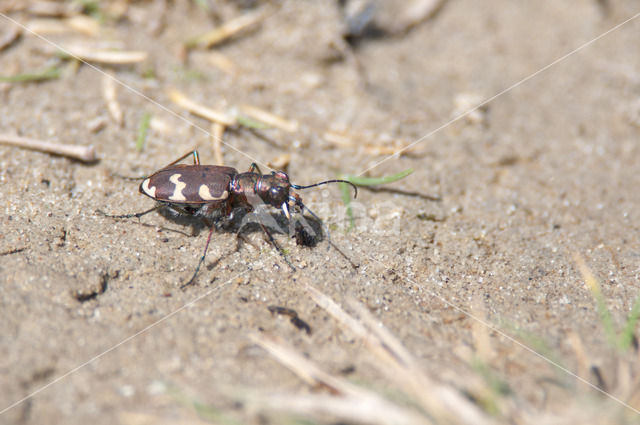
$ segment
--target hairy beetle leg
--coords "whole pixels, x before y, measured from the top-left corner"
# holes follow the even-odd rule
[[[118,215],[114,215],[108,214],[100,210],[96,210],[96,212],[106,217],[113,218],[121,219],[128,218],[139,218],[149,213],[157,210],[164,207],[164,205],[157,205],[152,208],[148,210],[142,212],[131,214]]]

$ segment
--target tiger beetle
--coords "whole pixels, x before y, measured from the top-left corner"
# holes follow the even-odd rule
[[[210,228],[204,251],[191,278],[181,288],[192,285],[204,261],[216,223],[221,219],[231,220],[235,209],[241,209],[247,213],[251,212],[258,206],[264,204],[280,209],[291,225],[292,213],[304,214],[305,209],[315,219],[321,222],[317,215],[304,205],[301,197],[291,189],[305,189],[331,183],[343,182],[352,186],[357,197],[357,187],[349,181],[337,179],[328,180],[305,186],[290,183],[288,175],[281,171],[262,174],[257,164],[252,162],[248,172],[240,173],[233,167],[210,165],[201,165],[197,150],[189,152],[143,180],[139,187],[140,192],[156,201],[157,205],[150,209],[139,213],[120,215],[109,215],[98,211],[103,215],[114,218],[137,218],[159,209],[166,208],[178,214],[202,218]],[[278,251],[288,265],[295,271],[295,267],[289,262],[284,252],[277,244],[265,225],[258,219],[260,226],[272,244]],[[194,165],[177,164],[192,154]],[[325,225],[326,233],[329,240],[328,230]]]

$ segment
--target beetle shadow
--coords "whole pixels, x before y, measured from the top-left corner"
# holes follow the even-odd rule
[[[158,209],[158,214],[170,221],[174,223],[182,226],[191,228],[191,236],[197,236],[204,230],[208,231],[209,227],[204,219],[191,215],[181,214],[175,211],[168,207]]]
[[[325,238],[322,222],[313,217],[306,216],[297,214],[292,217],[292,222],[281,214],[274,212],[263,212],[259,213],[251,212],[247,212],[241,209],[237,209],[234,213],[233,219],[223,225],[222,228],[235,233],[240,237],[244,235],[256,232],[264,233],[263,226],[271,233],[284,234],[296,239],[297,245],[311,247],[315,246]]]
[[[181,214],[167,207],[158,210],[159,215],[179,225],[191,228],[192,236],[198,236],[203,230],[209,231],[211,225],[215,226],[217,231],[227,233],[236,233],[239,237],[256,232],[263,233],[262,225],[270,232],[278,234],[286,234],[296,239],[296,244],[309,247],[314,247],[326,237],[322,222],[314,217],[297,214],[292,217],[293,223],[281,214],[276,212],[248,212],[241,208],[235,209],[232,218],[221,217],[213,221],[204,218],[191,215]]]

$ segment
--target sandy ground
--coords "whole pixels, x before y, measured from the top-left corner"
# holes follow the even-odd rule
[[[471,382],[502,382],[493,410],[478,401],[482,414],[498,423],[548,418],[569,424],[596,411],[594,422],[637,422],[636,362],[620,363],[635,354],[611,348],[593,298],[573,256],[577,252],[598,279],[615,327],[622,327],[640,291],[640,55],[638,49],[639,20],[633,20],[550,67],[544,68],[639,12],[636,1],[536,2],[449,0],[437,14],[404,33],[362,38],[352,47],[343,40],[344,20],[337,2],[289,1],[273,6],[259,26],[212,50],[196,49],[184,57],[183,42],[247,11],[224,3],[209,15],[192,2],[169,2],[159,23],[162,2],[132,2],[120,20],[107,19],[95,38],[78,32],[45,35],[46,41],[27,33],[0,53],[1,75],[41,71],[56,61],[51,44],[81,41],[149,52],[147,61],[133,65],[63,65],[61,78],[44,82],[3,84],[0,94],[0,133],[97,147],[100,160],[92,164],[0,145],[0,423],[199,423],[194,402],[222,415],[212,422],[273,423],[297,421],[247,401],[273,394],[330,395],[322,386],[307,384],[249,338],[251,334],[276,339],[332,375],[384,394],[406,390],[383,373],[369,346],[342,326],[310,297],[309,285],[350,311],[348,300],[357,300],[403,344],[427,377],[474,397]],[[276,236],[298,271],[292,272],[258,230],[240,240],[231,232],[217,231],[197,283],[183,290],[178,289],[191,275],[204,246],[207,230],[154,213],[137,220],[116,220],[95,214],[98,209],[121,215],[149,209],[154,203],[137,192],[137,183],[111,175],[147,175],[197,146],[204,164],[214,162],[208,121],[188,113],[169,100],[168,89],[176,89],[196,101],[225,112],[248,103],[299,123],[298,131],[231,129],[225,133],[224,161],[242,171],[254,160],[264,166],[289,153],[291,181],[304,185],[344,174],[382,176],[413,168],[414,174],[377,192],[361,189],[354,207],[355,228],[348,232],[337,186],[299,191],[308,205],[332,228],[331,239],[356,266],[322,240],[315,248],[299,246],[282,234]],[[116,124],[104,101],[105,72],[127,85],[115,88],[124,123]],[[138,126],[146,113],[154,118],[142,153],[135,149]],[[283,315],[271,314],[268,306],[292,308],[310,328],[310,335]],[[409,152],[391,158],[372,149],[420,140]],[[631,409],[599,393],[566,371],[595,383]],[[13,11],[8,16],[26,25],[38,17],[28,11]],[[498,94],[482,109],[453,123],[451,118]],[[341,146],[323,136],[329,131],[346,136]],[[13,25],[0,16],[0,30],[7,33]],[[563,372],[531,349],[567,369]],[[106,123],[102,129],[91,128],[96,119]]]

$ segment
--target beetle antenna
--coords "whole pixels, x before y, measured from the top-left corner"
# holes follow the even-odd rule
[[[340,179],[331,179],[333,180],[329,180],[309,185],[305,186],[291,184],[291,187],[295,189],[305,189],[331,183],[344,183],[348,184],[353,187],[355,193],[354,194],[354,198],[357,198],[357,195],[358,191],[356,185],[349,181]]]

